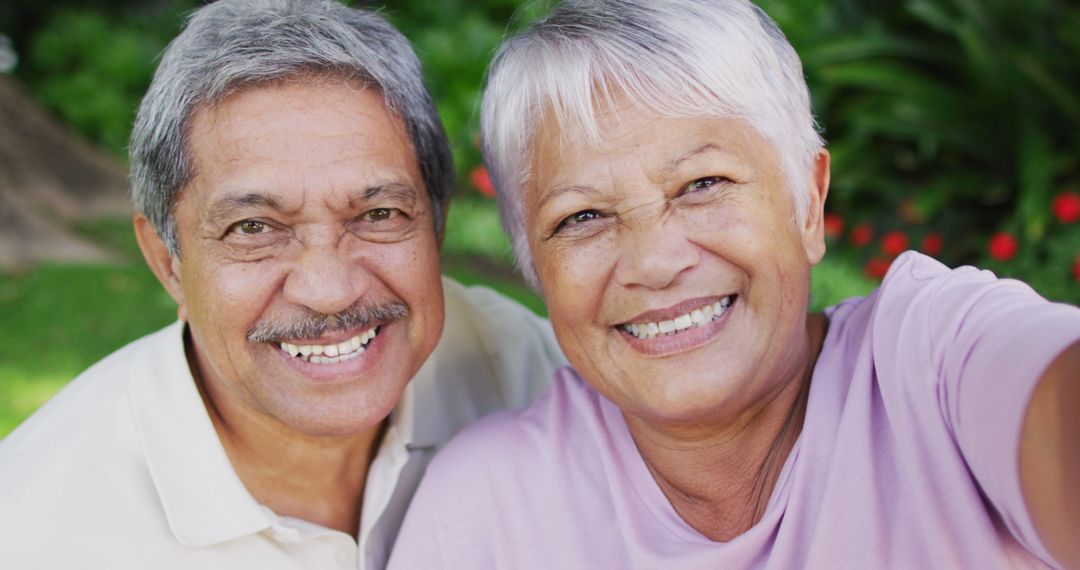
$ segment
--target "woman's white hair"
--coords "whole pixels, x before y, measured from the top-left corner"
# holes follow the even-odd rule
[[[496,190],[504,229],[510,236],[520,270],[532,287],[540,289],[524,226],[523,195],[530,176],[532,139],[540,121],[554,119],[565,137],[578,135],[596,143],[602,135],[597,118],[598,110],[609,108],[617,95],[639,108],[667,117],[723,117],[744,120],[775,148],[794,199],[797,222],[804,221],[808,205],[808,194],[798,190],[811,175],[815,156],[824,144],[816,129],[800,59],[779,28],[762,10],[744,0],[566,0],[547,16],[500,46],[490,67],[481,110],[481,141],[486,164]]]

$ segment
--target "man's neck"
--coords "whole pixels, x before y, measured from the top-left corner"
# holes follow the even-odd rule
[[[267,429],[263,426],[226,421],[220,414],[211,413],[218,435],[233,466],[244,485],[257,501],[273,510],[276,514],[300,519],[344,532],[356,538],[358,534],[365,486],[368,469],[376,453],[384,431],[385,421],[371,430],[345,437],[314,437],[284,429]]]
[[[246,488],[257,501],[282,516],[292,517],[344,532],[354,537],[358,536],[366,480],[369,468],[379,448],[388,420],[384,420],[370,429],[343,436],[315,436],[297,431],[276,420],[237,403],[222,394],[212,394],[213,388],[200,378],[189,336],[185,335],[188,359],[195,381],[218,436],[235,471]]]

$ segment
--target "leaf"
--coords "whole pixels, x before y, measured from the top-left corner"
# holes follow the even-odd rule
[[[1036,241],[1044,235],[1050,215],[1049,205],[1056,175],[1054,168],[1055,163],[1052,146],[1046,135],[1036,123],[1030,121],[1025,124],[1019,158],[1019,181],[1020,189],[1017,212],[1017,216],[1022,222],[1026,237]]]

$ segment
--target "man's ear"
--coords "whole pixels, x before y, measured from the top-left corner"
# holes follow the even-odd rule
[[[813,167],[813,176],[804,190],[809,196],[805,221],[802,228],[804,246],[808,260],[811,266],[816,265],[822,258],[826,250],[824,230],[824,208],[830,184],[830,153],[826,150],[821,148],[816,155]]]
[[[138,244],[146,262],[158,280],[178,305],[178,318],[186,321],[186,308],[180,274],[179,259],[170,254],[167,247],[147,217],[142,212],[137,212],[134,217],[133,223]]]

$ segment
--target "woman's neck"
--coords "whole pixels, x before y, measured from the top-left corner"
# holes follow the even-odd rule
[[[659,487],[683,520],[710,540],[727,542],[745,532],[761,519],[784,464],[801,432],[804,420],[811,375],[828,325],[824,315],[815,314],[808,317],[804,354],[801,363],[779,389],[732,420],[704,426],[698,425],[689,430],[657,426],[624,413],[628,427],[646,464]]]

